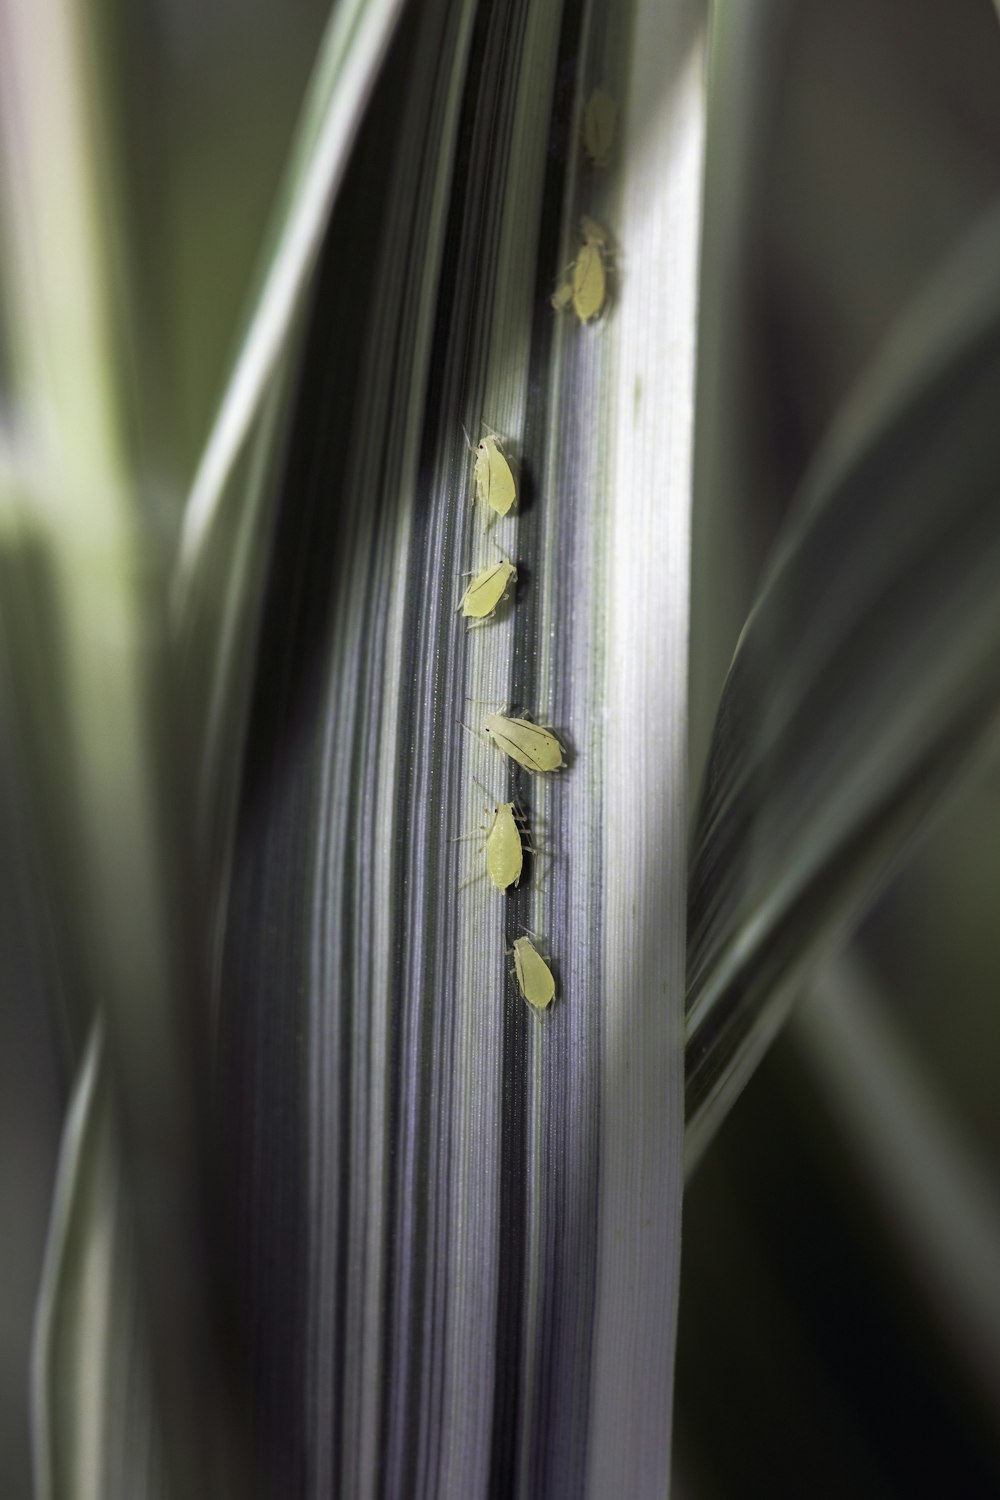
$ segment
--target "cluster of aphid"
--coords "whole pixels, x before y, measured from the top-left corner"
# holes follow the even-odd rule
[[[558,311],[571,306],[583,325],[599,315],[605,305],[607,236],[598,224],[585,216],[580,223],[583,245],[551,301]],[[534,774],[549,774],[565,767],[563,748],[552,730],[526,719],[491,713],[486,715],[482,729],[504,754]],[[523,826],[513,802],[496,804],[485,836],[486,870],[494,886],[501,892],[519,883],[523,867]],[[515,479],[496,435],[491,433],[473,447],[475,488],[479,503],[496,516],[506,516],[516,501]],[[469,583],[459,606],[464,617],[476,627],[494,618],[518,572],[508,558],[483,567]],[[555,996],[555,981],[550,968],[526,935],[514,939],[513,952],[516,976],[522,996],[535,1010],[545,1010]],[[605,91],[596,88],[585,105],[583,121],[584,147],[593,166],[606,167],[614,133],[615,105]]]
[[[565,765],[562,747],[553,731],[529,720],[491,712],[485,716],[483,731],[505,755],[535,774],[554,772]],[[485,839],[486,870],[494,886],[502,892],[521,881],[524,851],[522,828],[513,801],[495,805]],[[489,434],[475,447],[474,480],[478,502],[493,514],[506,515],[517,497],[513,473],[496,436]],[[507,558],[482,568],[471,580],[459,605],[463,615],[474,627],[492,619],[517,575],[513,564]],[[513,949],[516,976],[523,998],[537,1009],[544,1010],[555,996],[555,982],[550,969],[527,936],[517,937]]]

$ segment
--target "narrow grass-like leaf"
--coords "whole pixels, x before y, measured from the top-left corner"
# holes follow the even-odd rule
[[[311,1495],[436,1494],[663,1494],[667,1486],[681,1176],[680,1014],[685,807],[683,740],[695,270],[701,163],[701,76],[695,12],[638,5],[631,16],[517,2],[483,8],[437,2],[404,16],[342,186],[308,310],[248,728],[226,936],[218,1051],[245,1311],[251,1330],[261,1455],[278,1488]],[[605,221],[616,253],[615,297],[603,321],[585,330],[556,318],[548,301],[585,211]],[[521,889],[505,898],[471,875],[471,854],[454,840],[477,827],[484,794],[522,802],[538,854]],[[568,770],[546,784],[509,769],[473,736],[486,706],[532,713],[555,726],[570,750]],[[484,535],[461,426],[498,429],[518,473],[521,508]],[[487,629],[468,633],[455,613],[462,572],[495,555],[496,540],[521,573],[515,605]],[[579,102],[598,76],[621,103],[619,159],[603,180],[578,162]],[[519,997],[506,950],[525,925],[554,965],[559,991],[552,1011],[536,1019]]]
[[[151,1500],[169,1493],[150,1370],[147,1331],[141,1315],[133,1228],[119,1159],[120,1141],[114,1122],[100,1024],[96,1023],[87,1047],[66,1121],[36,1315],[32,1402],[36,1500],[103,1500],[119,1496]]]
[[[992,215],[939,274],[874,363],[808,474],[738,646],[720,707],[692,851],[688,985],[687,1097],[690,1156],[695,1159],[784,1016],[804,967],[863,904],[936,802],[976,754],[1000,706],[1000,515],[994,419],[1000,392],[1000,216]]]
[[[176,584],[179,606],[204,539],[230,482],[232,469],[264,399],[269,382],[294,328],[295,316],[316,257],[374,79],[402,7],[400,0],[344,0],[333,5],[264,259],[259,288],[238,355],[193,484],[184,515]]]

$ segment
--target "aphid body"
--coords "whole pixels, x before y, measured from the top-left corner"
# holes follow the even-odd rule
[[[543,1010],[551,1003],[555,993],[555,982],[551,971],[528,937],[522,936],[514,940],[513,949],[516,975],[519,987],[525,1000],[536,1009]]]
[[[517,824],[512,803],[502,803],[495,807],[493,822],[487,835],[486,844],[487,871],[496,888],[502,891],[519,882],[523,866],[523,850],[520,830]]]
[[[551,299],[552,305],[556,310],[562,310],[570,305],[581,323],[585,324],[598,316],[605,306],[607,286],[604,260],[608,237],[602,227],[594,220],[584,216],[579,227],[584,242],[569,270],[569,279],[561,284]]]
[[[535,774],[557,771],[565,765],[562,745],[551,731],[528,720],[492,713],[484,719],[484,731],[504,753]]]
[[[490,434],[480,440],[475,448],[474,477],[478,500],[499,515],[506,515],[515,501],[516,493],[515,481],[509,464],[501,449],[499,441],[494,435]]]
[[[494,615],[498,604],[505,596],[509,583],[517,578],[516,568],[507,559],[483,568],[473,579],[460,602],[463,616],[481,621]]]
[[[607,167],[615,132],[616,116],[616,106],[614,101],[604,89],[598,87],[593,90],[585,105],[583,119],[583,136],[585,152],[594,167],[600,169]]]

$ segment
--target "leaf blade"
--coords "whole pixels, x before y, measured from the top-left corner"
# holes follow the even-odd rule
[[[990,214],[904,319],[815,462],[740,641],[720,707],[692,855],[688,1011],[689,1154],[694,1162],[791,1003],[791,988],[812,956],[858,910],[926,816],[975,756],[996,714],[999,686],[994,663],[1000,620],[992,580],[1000,546],[992,487],[996,478],[988,420],[1000,378],[1000,293],[993,272],[1000,221]]]

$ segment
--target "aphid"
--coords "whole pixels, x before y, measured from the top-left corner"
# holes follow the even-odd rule
[[[561,284],[551,298],[551,304],[558,312],[571,305],[581,323],[585,324],[599,315],[605,305],[607,288],[604,256],[607,248],[607,236],[602,227],[590,218],[584,217],[579,225],[583,243],[569,270],[568,279]]]
[[[516,489],[513,474],[496,435],[488,434],[474,447],[469,445],[475,455],[474,468],[474,479],[479,502],[501,516],[507,514],[516,499]]]
[[[492,713],[485,716],[484,731],[502,751],[530,771],[537,773],[552,772],[565,766],[562,745],[551,731],[528,720]]]
[[[456,843],[485,835],[485,841],[480,847],[480,853],[485,849],[487,872],[497,890],[504,891],[512,884],[518,885],[523,871],[523,858],[525,850],[533,854],[537,852],[524,840],[526,832],[523,815],[516,811],[514,803],[500,803],[493,806],[492,820],[477,834],[459,836]],[[460,889],[465,889],[466,881]]]
[[[553,1000],[555,992],[555,982],[551,971],[528,937],[523,936],[515,939],[513,947],[516,976],[523,998],[537,1010],[544,1010]]]
[[[614,101],[604,89],[598,87],[593,90],[586,103],[583,116],[583,138],[586,155],[595,168],[602,169],[607,167],[610,151],[614,138],[616,119],[616,106]]]
[[[486,844],[487,871],[497,890],[504,891],[512,884],[518,885],[523,867],[523,849],[520,829],[516,821],[513,803],[501,803],[495,807],[493,822],[487,835]]]
[[[497,606],[506,595],[508,585],[517,578],[517,571],[513,564],[505,559],[481,570],[473,579],[466,590],[460,605],[464,617],[482,621],[495,615]]]

